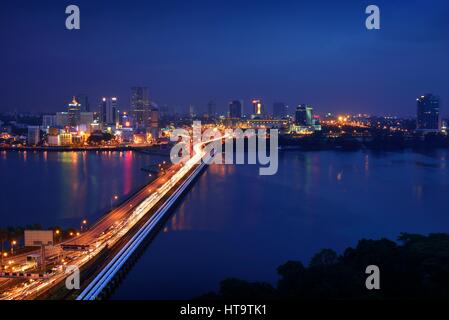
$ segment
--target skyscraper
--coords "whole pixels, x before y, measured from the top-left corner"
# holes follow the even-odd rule
[[[243,102],[240,100],[234,100],[229,103],[229,118],[242,118],[243,112]]]
[[[88,112],[90,111],[90,107],[89,102],[87,95],[83,94],[79,94],[75,96],[75,98],[78,102],[80,105],[80,111],[83,112]]]
[[[431,94],[427,94],[417,98],[417,131],[426,132],[437,132],[441,129],[440,114],[440,99],[436,96]]]
[[[150,132],[153,138],[153,139],[157,139],[159,136],[159,110],[157,107],[153,107],[151,108],[150,117]]]
[[[74,127],[78,125],[79,123],[80,114],[81,110],[80,111],[81,106],[78,102],[75,97],[73,97],[72,102],[68,104],[68,123],[69,125]]]
[[[45,129],[52,127],[56,125],[56,115],[43,115],[42,126]]]
[[[299,126],[309,126],[313,125],[313,109],[310,105],[302,104],[297,107],[295,114],[295,124]]]
[[[28,145],[38,145],[40,142],[40,127],[38,126],[28,126],[28,134],[27,141]]]
[[[119,120],[119,114],[118,99],[115,97],[109,98],[103,97],[100,104],[100,123],[104,125],[114,125],[118,124]]]
[[[253,109],[253,116],[255,117],[259,116],[259,117],[263,115],[264,111],[263,109],[263,105],[261,101],[262,100],[257,99],[253,99],[252,101]]]
[[[107,115],[108,123],[115,125],[118,125],[119,123],[119,109],[118,100],[116,97],[112,97],[111,100],[111,106]]]
[[[285,103],[281,102],[275,102],[273,105],[273,117],[279,119],[286,117],[288,114],[288,107]]]
[[[147,87],[132,87],[131,90],[131,108],[134,122],[134,126],[138,128],[146,128],[148,125],[150,106],[149,95],[149,91]]]

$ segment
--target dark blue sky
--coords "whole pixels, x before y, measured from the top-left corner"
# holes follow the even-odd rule
[[[92,105],[96,106],[100,95],[117,95],[124,108],[128,106],[130,86],[143,85],[150,87],[151,99],[160,105],[184,106],[191,104],[200,109],[213,99],[222,110],[230,99],[246,99],[246,109],[252,97],[261,97],[270,106],[275,101],[284,101],[292,107],[300,103],[311,103],[318,112],[365,112],[375,114],[414,115],[417,94],[432,92],[442,97],[444,115],[449,115],[445,102],[449,100],[449,1],[422,1],[299,1],[227,0],[141,1],[135,0],[119,1],[79,0],[63,1],[19,1],[1,0],[0,5],[0,111],[12,110],[51,111],[63,110],[71,95],[83,92],[89,95]],[[81,31],[65,30],[65,7],[70,4],[78,4],[81,11]],[[381,9],[381,31],[365,30],[365,7],[376,3]]]

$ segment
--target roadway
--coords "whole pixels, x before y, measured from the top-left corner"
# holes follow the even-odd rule
[[[193,156],[185,164],[173,165],[164,174],[148,185],[118,207],[114,209],[98,221],[88,230],[79,236],[64,242],[66,244],[89,245],[90,249],[86,252],[66,252],[61,256],[62,250],[59,243],[47,252],[47,258],[57,258],[58,263],[49,279],[29,280],[24,280],[13,286],[0,292],[0,299],[34,299],[63,281],[67,276],[64,271],[66,265],[75,265],[81,269],[84,265],[99,254],[105,248],[110,248],[120,240],[148,213],[173,189],[178,186],[180,181],[199,163],[204,155],[203,147],[217,138],[195,145]],[[14,266],[18,268],[26,262],[28,253],[14,257]]]

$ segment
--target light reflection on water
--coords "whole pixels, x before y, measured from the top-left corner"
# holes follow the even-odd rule
[[[1,169],[0,187],[2,191],[2,198],[0,202],[1,225],[24,225],[34,223],[39,223],[45,226],[59,224],[76,227],[79,223],[78,219],[87,218],[92,222],[110,208],[113,195],[118,195],[122,198],[130,194],[149,181],[149,176],[140,168],[158,160],[145,155],[130,151],[126,152],[101,152],[97,153],[83,152],[3,152],[0,163]]]
[[[441,150],[426,154],[404,152],[398,153],[344,152],[288,152],[280,154],[278,173],[274,176],[259,176],[257,166],[242,165],[230,166],[216,165],[209,167],[185,197],[163,229],[125,279],[113,297],[120,299],[178,299],[191,298],[215,289],[220,281],[229,277],[237,277],[252,281],[276,281],[276,267],[287,260],[301,260],[307,264],[311,256],[322,248],[332,248],[338,251],[355,244],[360,238],[374,238],[387,237],[395,240],[400,232],[449,232],[449,216],[446,212],[449,189],[449,174],[446,164],[448,151]]]

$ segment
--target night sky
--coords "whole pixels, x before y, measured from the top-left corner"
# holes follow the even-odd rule
[[[0,111],[62,111],[73,94],[86,93],[95,107],[100,96],[118,96],[124,109],[129,106],[130,86],[143,85],[150,87],[151,99],[160,105],[171,105],[181,110],[191,103],[201,111],[211,99],[223,110],[230,99],[246,99],[244,111],[248,112],[250,98],[263,98],[270,112],[273,101],[283,101],[294,107],[301,102],[313,105],[318,113],[333,112],[363,112],[374,114],[415,115],[416,95],[432,92],[441,96],[444,116],[449,115],[449,11],[448,0],[404,1],[385,0],[363,1],[279,1],[248,0],[120,1],[79,0],[65,1],[18,1],[0,0]],[[381,8],[381,31],[368,31],[365,27],[365,7],[374,3]],[[79,5],[81,12],[81,31],[65,30],[65,7],[71,4]]]

